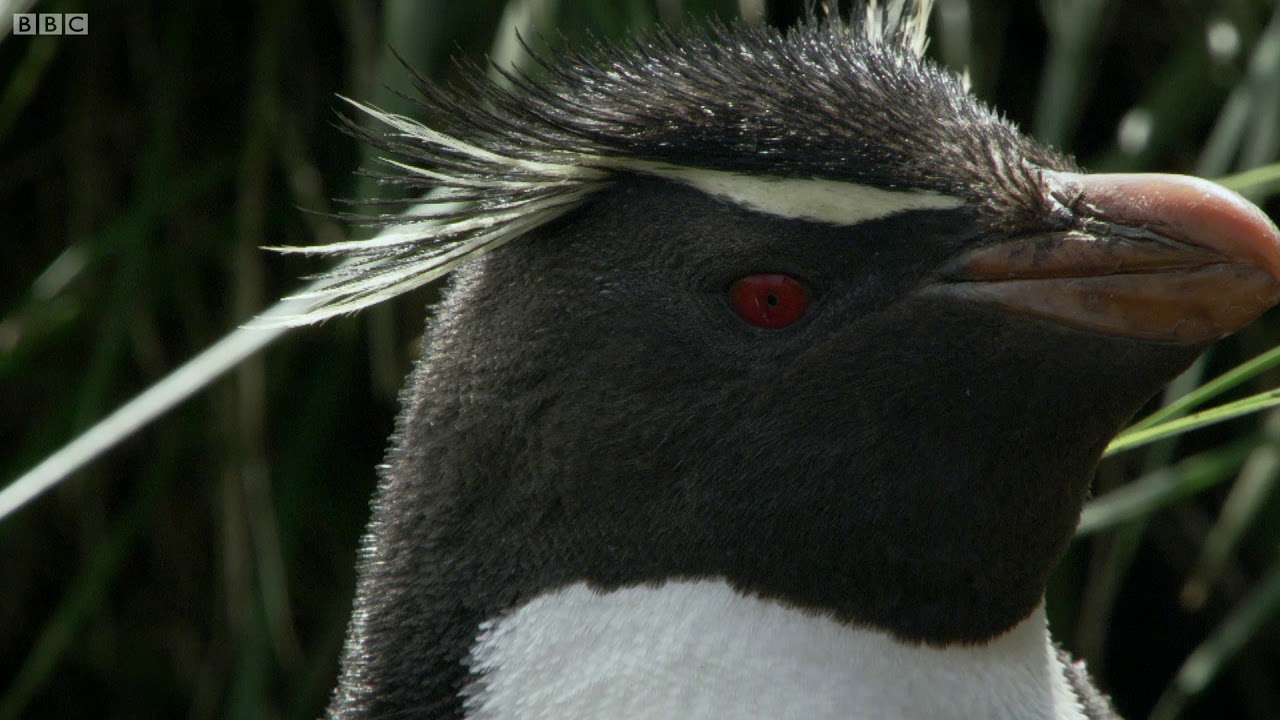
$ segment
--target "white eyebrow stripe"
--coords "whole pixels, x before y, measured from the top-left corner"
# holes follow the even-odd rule
[[[927,190],[890,190],[857,183],[815,178],[797,178],[751,175],[638,161],[632,161],[621,165],[627,169],[677,181],[750,210],[784,218],[800,219],[838,225],[853,225],[913,210],[948,210],[961,207],[965,201],[961,198]]]

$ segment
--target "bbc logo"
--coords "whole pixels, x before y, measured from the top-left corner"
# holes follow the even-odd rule
[[[13,17],[13,35],[88,35],[89,17],[87,13],[62,14],[56,13],[15,13]]]

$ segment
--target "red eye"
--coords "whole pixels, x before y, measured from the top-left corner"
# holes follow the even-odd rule
[[[792,277],[779,274],[755,274],[739,279],[730,288],[730,303],[736,313],[746,321],[757,326],[770,329],[778,329],[791,325],[802,317],[807,310],[809,299],[805,287]]]

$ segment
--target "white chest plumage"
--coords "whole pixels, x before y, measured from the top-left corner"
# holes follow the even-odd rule
[[[468,718],[496,720],[724,718],[893,719],[1083,720],[1083,714],[1069,688],[1051,645],[1042,609],[987,645],[941,649],[904,644],[881,632],[848,627],[833,620],[741,594],[719,581],[678,581],[654,587],[637,587],[601,594],[580,583],[540,597],[483,625],[469,662],[477,678],[468,689]]]

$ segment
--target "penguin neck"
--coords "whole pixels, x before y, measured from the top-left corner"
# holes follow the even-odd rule
[[[903,642],[882,631],[845,625],[829,617],[739,593],[720,580],[698,580],[629,587],[601,593],[581,582],[540,596],[481,625],[479,637],[468,658],[472,680],[466,691],[468,718],[610,717],[655,718],[767,717],[860,718],[868,717],[1080,720],[1084,717],[1049,637],[1042,606],[1010,630],[984,643],[940,647]]]

